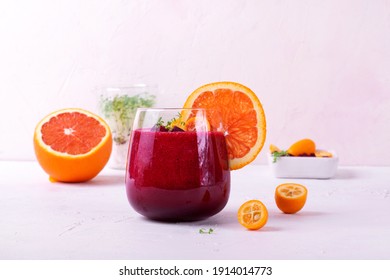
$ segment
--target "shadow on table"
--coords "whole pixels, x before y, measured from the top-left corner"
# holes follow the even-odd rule
[[[291,227],[291,221],[298,223],[305,223],[310,220],[313,221],[314,220],[323,218],[325,216],[331,215],[330,213],[317,211],[311,211],[303,209],[303,210],[293,214],[285,214],[280,211],[275,209],[269,211],[269,220],[272,220],[273,224],[281,225],[278,227],[273,227],[265,226],[263,231],[280,231],[291,230],[290,225]]]
[[[351,170],[339,168],[336,173],[334,177],[331,179],[339,179],[344,180],[356,178],[357,176],[356,172],[353,170]]]
[[[329,215],[329,213],[316,211],[309,211],[303,210],[299,212],[294,214],[281,214],[284,215],[294,215],[300,217],[316,217]]]
[[[77,183],[69,183],[57,182],[54,184],[63,184],[70,187],[80,187],[84,188],[103,187],[124,187],[125,185],[125,180],[124,176],[118,175],[99,175],[89,181],[85,182]]]
[[[235,212],[228,210],[221,210],[223,211],[203,221],[195,222],[200,225],[202,224],[218,225],[226,225],[237,224],[237,212]]]
[[[236,228],[238,227],[244,229],[242,230],[246,230],[246,229],[242,227],[239,223],[237,219],[237,212],[228,210],[222,212],[218,215],[212,217],[202,222],[198,222],[199,226],[207,227],[209,225],[210,227],[214,227],[214,226],[218,229],[219,226],[223,226],[223,228]],[[275,232],[283,230],[281,227],[267,225],[262,228],[261,227],[261,232]],[[273,212],[269,212],[270,215],[273,215]]]
[[[286,214],[278,210],[270,210],[269,213],[269,217],[272,217],[273,220],[284,219],[289,219],[293,217],[297,220],[304,219],[308,217],[315,217],[326,216],[330,214],[331,213],[316,211],[311,211],[303,209],[303,210],[293,214]]]
[[[232,224],[233,225],[237,225],[237,213],[227,210],[228,211],[223,211],[209,218],[203,220],[195,221],[182,221],[178,222],[174,221],[162,221],[150,219],[143,217],[144,221],[150,222],[153,223],[170,224],[185,225],[195,225],[200,227],[201,228],[212,228],[218,226],[224,225],[224,226]]]
[[[88,185],[93,186],[99,186],[110,187],[119,186],[124,187],[125,185],[125,177],[121,175],[101,175],[96,177],[88,183]]]

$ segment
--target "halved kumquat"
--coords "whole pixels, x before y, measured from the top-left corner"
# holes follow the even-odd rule
[[[287,153],[293,156],[305,156],[303,155],[309,156],[314,154],[316,150],[316,146],[314,141],[310,139],[304,139],[300,140],[291,145],[287,151]]]
[[[257,200],[250,200],[241,205],[238,211],[237,215],[239,223],[248,229],[253,230],[257,230],[263,227],[267,223],[268,217],[268,211],[265,205],[261,201]]]
[[[287,214],[292,214],[297,212],[301,210],[304,206],[306,202],[308,192],[306,187],[302,185],[294,183],[286,183],[278,186],[275,191],[275,201],[278,208],[283,212]]]
[[[324,150],[317,150],[316,149],[315,154],[316,157],[329,158],[333,157],[332,153]]]
[[[270,148],[269,146],[270,152],[271,154],[275,152],[279,152],[277,153],[281,152],[281,148],[280,150],[276,145],[272,144],[270,144]]]

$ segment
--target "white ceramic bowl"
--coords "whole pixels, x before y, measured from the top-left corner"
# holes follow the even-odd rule
[[[328,151],[332,153],[333,157],[328,158],[312,157],[295,157],[291,156],[287,157],[279,157],[274,163],[274,159],[271,153],[268,153],[268,162],[270,166],[275,177],[280,178],[298,178],[321,179],[327,179],[332,178],[335,174],[337,169],[338,163],[338,158],[337,154],[333,151]]]

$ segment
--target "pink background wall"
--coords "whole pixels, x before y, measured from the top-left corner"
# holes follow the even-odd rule
[[[274,1],[237,0],[203,1],[122,1],[116,0],[94,1],[20,1],[2,0],[0,4],[0,92],[2,100],[0,114],[0,159],[34,159],[32,137],[35,124],[47,113],[63,107],[80,107],[95,111],[97,98],[93,88],[103,84],[157,83],[160,89],[157,106],[172,107],[181,106],[190,92],[202,84],[214,81],[229,80],[243,83],[257,93],[266,111],[268,130],[266,145],[256,163],[266,163],[265,152],[271,142],[285,149],[294,141],[308,137],[316,141],[318,146],[337,150],[342,165],[390,165],[390,2],[382,0]]]

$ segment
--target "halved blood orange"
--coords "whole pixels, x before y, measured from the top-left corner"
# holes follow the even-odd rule
[[[292,214],[297,212],[301,210],[306,203],[307,195],[307,190],[305,186],[299,184],[293,183],[286,183],[278,186],[275,191],[275,201],[279,209],[283,212],[287,214]]]
[[[264,144],[266,136],[266,121],[263,108],[258,98],[254,92],[246,86],[233,82],[217,82],[204,85],[194,91],[187,99],[183,108],[201,108],[212,109],[222,116],[223,128],[225,133],[228,152],[230,169],[233,170],[241,168],[253,161],[257,156],[261,150]],[[213,118],[209,117],[211,127],[218,125],[213,123]],[[215,121],[220,121],[216,117]]]
[[[268,211],[265,205],[261,201],[257,200],[250,200],[241,205],[238,211],[237,217],[240,224],[247,228],[251,230],[257,230],[263,227],[266,223],[268,219]]]
[[[64,109],[52,113],[42,119],[36,127],[34,135],[34,147],[36,156],[39,163],[44,170],[50,177],[52,181],[75,182],[80,182],[89,180],[96,176],[103,168],[107,163],[111,153],[112,145],[112,138],[110,129],[106,122],[96,115],[83,109]]]

